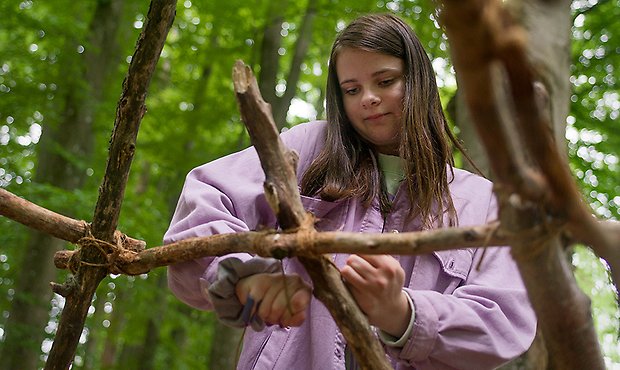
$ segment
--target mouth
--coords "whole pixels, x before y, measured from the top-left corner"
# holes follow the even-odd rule
[[[390,113],[378,113],[380,114],[376,114],[369,116],[365,117],[364,120],[376,120],[381,118],[389,114]]]

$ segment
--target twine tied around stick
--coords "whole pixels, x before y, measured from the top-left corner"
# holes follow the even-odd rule
[[[303,220],[301,225],[296,229],[297,249],[299,253],[305,255],[316,256],[317,254],[314,250],[314,244],[315,240],[314,235],[316,231],[314,227],[315,222],[317,221],[315,217],[312,213],[307,212]]]
[[[76,242],[77,248],[67,262],[67,268],[74,274],[76,274],[81,264],[94,267],[106,267],[110,273],[117,274],[126,273],[119,267],[117,263],[121,254],[125,249],[122,244],[123,236],[119,231],[115,231],[114,238],[115,244],[99,239],[95,238],[88,229],[87,234]],[[102,263],[96,263],[85,261],[80,258],[80,251],[89,248],[97,248],[106,261]],[[126,250],[126,252],[131,252],[133,251]]]

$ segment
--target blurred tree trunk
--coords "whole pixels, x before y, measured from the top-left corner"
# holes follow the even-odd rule
[[[81,44],[79,40],[73,40],[65,53],[76,60],[65,60],[62,65],[67,70],[63,74],[66,78],[65,83],[59,90],[64,90],[64,106],[59,124],[45,126],[38,149],[38,163],[33,182],[52,185],[60,189],[70,190],[79,189],[84,183],[86,169],[71,161],[69,157],[81,159],[83,163],[91,157],[94,136],[92,130],[92,125],[97,104],[101,99],[105,81],[114,59],[116,47],[116,35],[123,1],[119,0],[101,0],[97,4],[89,29],[88,43],[82,56],[75,54],[75,45]],[[62,248],[63,242],[48,236],[33,232],[21,262],[21,268],[16,280],[15,289],[16,293],[10,310],[10,317],[5,328],[6,336],[0,356],[2,360],[1,366],[5,369],[35,369],[40,361],[40,346],[44,336],[43,329],[49,319],[49,304],[52,294],[48,283],[55,279],[57,272],[52,262],[54,253]],[[60,210],[61,213],[70,214],[67,210]]]
[[[243,332],[241,329],[230,327],[223,324],[218,320],[214,320],[214,324],[213,333],[215,334],[212,341],[208,369],[236,369],[236,356],[240,343]]]
[[[528,39],[528,54],[541,83],[536,89],[538,100],[549,116],[554,138],[561,152],[566,154],[565,141],[566,118],[568,114],[570,91],[569,81],[570,71],[570,30],[571,24],[570,1],[542,2],[538,0],[527,0],[519,2],[513,1],[506,2],[514,16],[524,27],[530,35],[537,35]],[[489,163],[471,122],[463,97],[457,92],[454,102],[455,122],[460,131],[460,138],[464,141],[467,152],[486,177],[490,175]],[[539,329],[533,344],[527,352],[517,359],[502,367],[503,370],[531,370],[546,369],[549,364],[548,352]],[[463,161],[464,167],[473,170],[469,164]],[[513,138],[517,133],[513,131]]]
[[[100,286],[95,296],[93,303],[95,311],[92,317],[90,317],[87,324],[89,329],[88,338],[84,350],[84,368],[89,369],[98,368],[97,360],[99,357],[100,341],[104,333],[101,326],[105,316],[105,295],[108,288],[107,286]]]
[[[301,71],[300,67],[307,53],[312,34],[314,20],[317,10],[316,0],[309,0],[300,26],[300,30],[295,45],[291,62],[289,66],[288,73],[285,78],[286,86],[284,93],[279,97],[276,93],[280,65],[279,61],[280,57],[279,51],[282,43],[282,26],[284,18],[282,9],[286,7],[286,2],[270,2],[268,20],[263,35],[260,64],[260,71],[258,84],[265,101],[271,104],[274,119],[279,131],[285,126],[287,113],[292,99],[295,95]]]
[[[121,343],[120,338],[120,334],[123,330],[125,326],[128,304],[133,298],[133,292],[131,288],[123,287],[118,287],[115,291],[116,296],[113,305],[113,309],[111,317],[109,319],[110,325],[104,330],[99,331],[106,334],[99,364],[92,368],[97,368],[102,370],[115,368],[118,348]]]
[[[152,303],[153,311],[149,312],[149,317],[147,321],[147,326],[139,360],[140,368],[144,370],[151,370],[155,368],[155,357],[157,352],[157,348],[160,343],[160,326],[164,319],[167,308],[167,299],[166,298],[169,293],[167,289],[167,274],[161,274],[156,277],[155,287],[150,289],[154,289],[157,290]]]

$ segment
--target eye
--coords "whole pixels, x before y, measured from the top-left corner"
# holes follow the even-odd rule
[[[379,82],[379,86],[388,86],[392,84],[395,80],[394,78],[389,78],[382,80]]]
[[[353,88],[345,88],[343,89],[343,93],[346,95],[354,95],[358,93],[359,91],[360,90],[356,87],[351,87]]]

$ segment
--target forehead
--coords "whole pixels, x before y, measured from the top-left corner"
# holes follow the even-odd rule
[[[370,78],[378,74],[391,72],[402,73],[404,68],[404,63],[400,58],[382,53],[355,48],[345,47],[338,54],[336,61],[336,70],[339,82],[353,79],[357,80],[365,78]]]

